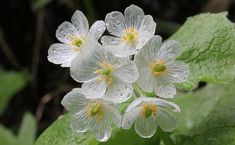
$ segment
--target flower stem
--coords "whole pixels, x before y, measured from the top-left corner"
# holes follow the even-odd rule
[[[143,90],[136,84],[134,82],[133,86],[133,90],[137,98],[138,97],[145,96],[144,94],[145,94]]]
[[[175,145],[175,144],[171,138],[168,133],[164,132],[161,128],[158,128],[158,132],[160,133],[160,137],[162,141],[163,141],[165,145]]]

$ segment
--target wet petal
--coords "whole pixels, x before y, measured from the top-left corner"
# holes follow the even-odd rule
[[[157,54],[157,57],[158,59],[168,61],[173,60],[181,54],[181,46],[179,42],[173,40],[169,40],[165,42],[164,42],[160,49],[159,50]]]
[[[154,92],[159,96],[162,98],[173,98],[176,93],[176,89],[174,85],[172,84],[166,84],[163,82],[157,83],[156,81],[156,83],[152,85],[156,86],[154,88]],[[161,83],[163,84],[160,84]]]
[[[128,112],[132,110],[132,109],[136,107],[141,103],[141,99],[140,98],[136,98],[134,101],[129,104],[126,110],[126,112]]]
[[[48,57],[47,57],[49,61],[55,64],[61,64],[63,68],[64,67],[70,67],[71,63],[72,60],[76,57],[77,53],[74,51],[73,51],[71,46],[64,44],[60,43],[56,43],[51,45],[48,51]]]
[[[138,108],[134,108],[124,114],[122,121],[122,128],[125,129],[130,129],[132,125],[137,118],[140,114],[140,109]]]
[[[135,17],[135,18],[139,17],[143,17],[144,16],[144,12],[141,8],[137,6],[132,4],[133,5],[131,5],[125,9],[124,13],[125,17]]]
[[[105,21],[107,29],[109,32],[111,34],[115,36],[117,36],[121,37],[123,33],[123,25],[122,27],[124,19],[124,18],[123,14],[117,11],[113,11],[113,12],[107,14],[105,18]]]
[[[80,111],[85,108],[85,107],[89,101],[89,100],[86,99],[81,89],[79,88],[77,89],[73,89],[72,91],[65,95],[61,102],[61,103],[66,109],[67,110],[74,112],[76,112]]]
[[[170,81],[171,80],[173,81],[171,82],[178,83],[182,82],[186,80],[189,73],[189,70],[188,65],[183,62],[177,61],[173,61],[175,62],[168,62],[167,65],[168,70],[166,74],[166,75]]]
[[[122,116],[119,111],[116,107],[115,104],[111,104],[103,106],[106,108],[104,108],[105,112],[104,112],[107,116],[111,116],[110,117],[115,125],[117,125],[115,126],[119,128],[121,127],[122,117]]]
[[[100,21],[96,21],[91,27],[89,31],[88,36],[89,39],[93,39],[97,40],[101,37],[105,30],[106,29],[104,21],[98,20]]]
[[[139,69],[138,68],[139,73],[139,77],[138,78],[137,83],[144,91],[149,92],[151,92],[155,89],[152,87],[156,87],[152,85],[154,84],[154,79],[152,75],[149,71],[149,68],[145,66],[146,67],[138,67]]]
[[[56,36],[58,40],[66,44],[70,44],[74,37],[75,36],[79,36],[78,32],[74,26],[69,22],[64,22],[60,25],[59,25],[58,29],[56,31]]]
[[[161,99],[155,98],[154,97],[152,101],[156,103],[157,106],[169,108],[173,109],[173,111],[178,112],[180,112],[180,109],[178,105],[174,103]]]
[[[85,37],[88,33],[89,28],[89,24],[87,19],[83,13],[81,11],[77,10],[76,10],[71,19],[71,20],[73,24],[77,30],[80,36]]]
[[[155,133],[157,129],[157,125],[156,120],[153,116],[147,117],[149,118],[144,118],[140,116],[139,116],[135,122],[134,126],[135,128],[136,133],[140,136],[144,138],[148,138],[152,137]]]
[[[171,132],[175,127],[177,123],[176,118],[164,110],[163,109],[159,109],[158,111],[157,118],[157,123],[162,130],[167,132]]]
[[[96,138],[98,141],[103,142],[107,141],[111,136],[112,131],[111,126],[109,122],[110,121],[104,120],[102,121],[101,121],[95,126],[96,128],[95,130]]]

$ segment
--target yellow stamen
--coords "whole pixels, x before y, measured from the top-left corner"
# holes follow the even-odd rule
[[[99,102],[91,102],[87,107],[87,115],[90,117],[94,117],[95,116],[97,121],[101,120],[103,117],[103,111],[102,104]]]
[[[131,43],[135,41],[137,39],[138,35],[138,30],[135,28],[131,27],[129,28],[125,30],[124,29],[124,34],[122,38],[123,40],[123,41]]]
[[[141,115],[143,118],[147,118],[151,116],[152,115],[156,116],[158,111],[158,107],[154,104],[144,104],[141,109]]]
[[[150,65],[150,69],[153,75],[157,76],[161,76],[163,74],[167,71],[167,67],[165,65],[165,61],[161,60],[159,60],[152,62]]]
[[[105,78],[109,86],[110,85],[111,85],[113,81],[112,74],[113,70],[114,72],[115,67],[111,64],[103,62],[104,63],[101,63],[99,64],[100,68],[101,69],[99,69],[94,72],[95,74],[99,74],[101,75],[99,79],[101,81],[103,81]]]
[[[81,37],[73,36],[71,36],[72,40],[70,45],[75,46],[73,49],[75,52],[79,51],[84,43],[85,42],[85,38]]]

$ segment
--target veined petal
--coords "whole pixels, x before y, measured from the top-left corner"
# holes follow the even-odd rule
[[[85,37],[88,33],[89,28],[89,24],[87,19],[83,13],[81,11],[77,10],[76,10],[71,19],[71,21],[77,30],[80,36],[81,36]]]
[[[99,80],[98,76],[97,78],[93,78],[95,79],[89,81],[82,84],[82,88],[84,92],[84,93],[87,97],[88,98],[99,98],[103,96],[105,94],[107,86],[107,82],[104,80]]]
[[[110,104],[112,105],[108,104],[110,105],[105,105],[104,108],[105,112],[104,113],[108,115],[106,116],[110,116],[110,117],[115,125],[117,125],[115,126],[119,128],[121,127],[122,117],[122,116],[119,111],[116,107],[115,104]]]
[[[180,112],[180,109],[178,105],[174,103],[161,99],[155,98],[154,97],[152,101],[156,103],[157,106],[169,108],[173,109],[173,111],[178,112]]]
[[[153,87],[156,87],[152,85],[154,84],[154,79],[152,75],[149,71],[149,68],[145,66],[143,67],[138,67],[139,75],[137,82],[137,83],[144,91],[148,92],[152,92],[154,89]]]
[[[120,66],[115,70],[114,75],[125,82],[132,83],[136,81],[138,77],[139,76],[137,67],[135,63],[131,61],[127,60],[129,61],[127,61]]]
[[[66,44],[70,44],[72,41],[74,37],[75,36],[79,36],[77,29],[74,27],[72,23],[68,22],[64,22],[60,25],[59,25],[58,29],[56,31],[56,36],[58,40]]]
[[[175,127],[177,123],[176,118],[167,112],[163,109],[160,108],[158,111],[157,116],[157,123],[161,129],[165,131],[166,132],[171,132]]]
[[[124,114],[122,121],[122,128],[125,129],[130,129],[132,125],[137,118],[140,114],[140,109],[136,107],[137,108],[134,108]]]
[[[141,103],[142,100],[139,98],[136,99],[128,105],[128,108],[127,106],[126,112],[129,112],[130,111]]]
[[[70,67],[71,63],[71,61],[75,58],[77,54],[76,52],[72,50],[72,46],[71,46],[64,44],[60,43],[56,43],[51,45],[48,51],[48,57],[47,57],[49,61],[55,64],[60,64],[64,67]]]
[[[164,82],[159,82],[161,83],[156,82],[155,84],[151,84],[155,86],[154,88],[154,92],[159,96],[162,98],[173,98],[176,93],[176,89],[174,85],[173,84],[169,84],[168,82],[168,84],[164,84]]]
[[[132,84],[130,84],[118,79],[119,78],[113,78],[113,80],[112,84],[110,84],[107,88],[107,90],[104,96],[102,97],[106,100],[116,103],[120,103],[124,102],[129,99],[132,95],[133,91],[133,89],[131,85]]]
[[[154,116],[147,117],[149,118],[144,118],[140,116],[139,116],[135,122],[134,126],[135,128],[136,133],[140,136],[144,138],[148,138],[152,137],[155,133],[157,129],[157,125],[156,118],[152,117]]]
[[[91,124],[94,124],[95,120],[87,116],[87,112],[86,111],[88,110],[84,109],[74,115],[72,119],[70,124],[71,128],[77,132],[85,132],[90,128]]]
[[[164,42],[160,49],[159,50],[157,54],[157,59],[168,61],[173,60],[181,54],[181,46],[179,42],[173,40],[169,40],[165,42]]]
[[[101,37],[105,30],[106,29],[104,21],[98,20],[100,21],[96,21],[91,27],[89,31],[88,36],[89,39],[93,39],[97,40]]]
[[[68,110],[72,112],[76,112],[80,111],[85,108],[85,107],[89,101],[90,100],[87,100],[83,94],[82,90],[79,88],[75,89],[72,90],[72,91],[65,95],[61,102],[61,103],[66,109],[67,110]]]
[[[101,142],[104,142],[108,140],[111,136],[112,131],[111,126],[108,120],[103,120],[96,124],[94,132],[96,135],[96,139]]]
[[[170,80],[171,80],[175,83],[179,83],[184,81],[186,80],[189,73],[189,69],[187,64],[183,62],[179,61],[173,61],[171,62],[167,62],[167,66],[168,70],[166,73],[166,77]]]
[[[125,17],[137,17],[135,18],[139,17],[143,17],[144,16],[144,12],[141,8],[137,6],[132,4],[133,5],[131,5],[125,9],[124,13]]]
[[[107,29],[109,32],[111,34],[115,36],[117,36],[121,37],[123,33],[123,24],[124,18],[123,14],[117,11],[113,11],[113,12],[107,14],[105,18],[105,21]]]

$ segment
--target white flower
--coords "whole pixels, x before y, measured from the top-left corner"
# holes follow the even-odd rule
[[[153,37],[155,32],[156,24],[153,20],[152,16],[148,15],[144,15],[144,13],[142,9],[134,5],[130,5],[132,6],[127,7],[124,12],[124,17],[123,14],[117,11],[114,11],[106,15],[105,20],[107,29],[110,33],[111,34],[115,36],[116,37],[110,36],[103,36],[101,39],[102,44],[109,46],[110,51],[112,51],[115,55],[122,56],[127,56],[131,55],[136,54],[138,50],[142,48],[145,43],[151,38]]]
[[[158,96],[165,98],[171,98],[176,94],[176,90],[174,84],[175,83],[179,83],[185,81],[188,75],[189,71],[188,65],[180,61],[175,60],[177,56],[181,55],[181,46],[177,41],[171,40],[168,41],[162,44],[162,46],[161,47],[162,40],[160,36],[154,36],[138,53],[135,58],[135,62],[138,68],[140,77],[138,78],[137,83],[144,91],[150,92],[154,91]]]
[[[48,52],[48,60],[53,63],[56,64],[61,64],[62,67],[70,67],[71,62],[83,49],[85,45],[91,41],[96,41],[98,44],[98,40],[101,36],[105,30],[105,23],[102,21],[96,21],[91,27],[89,31],[89,25],[87,19],[82,12],[77,10],[74,14],[71,19],[72,23],[68,22],[65,22],[61,24],[58,28],[56,32],[56,36],[58,40],[63,43],[56,43],[51,45]]]
[[[148,138],[152,137],[155,133],[156,131],[158,126],[164,131],[168,132],[172,131],[175,127],[177,122],[174,116],[173,116],[167,112],[167,109],[173,109],[173,111],[180,112],[180,108],[175,104],[161,99],[156,98],[140,97],[135,100],[130,104],[129,105],[123,117],[122,122],[122,127],[123,129],[127,129],[131,128],[131,127],[134,122],[134,127],[137,134],[142,137],[144,138]]]
[[[67,110],[72,112],[73,116],[70,124],[71,128],[77,132],[87,132],[91,133],[95,135],[96,139],[102,142],[106,141],[110,138],[112,130],[111,126],[111,122],[113,122],[119,129],[121,126],[121,121],[122,117],[118,110],[116,109],[115,104],[106,101],[102,99],[86,99],[86,97],[85,97],[82,89],[78,88],[79,89],[74,89],[66,95],[63,99],[61,103]]]
[[[110,52],[98,45],[93,45],[94,48],[90,47],[91,51],[82,57],[80,56],[75,58],[72,62],[70,69],[71,75],[76,81],[80,82],[84,82],[82,86],[83,90],[85,90],[86,95],[92,98],[97,98],[102,97],[107,100],[111,101],[115,103],[120,103],[125,101],[131,97],[133,90],[131,83],[135,82],[138,77],[138,71],[136,66],[134,62],[126,58],[120,58],[115,56]]]

